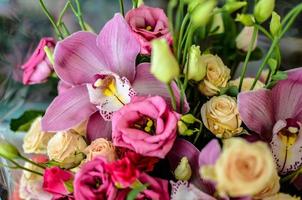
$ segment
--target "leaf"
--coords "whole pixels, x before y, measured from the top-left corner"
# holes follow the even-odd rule
[[[271,71],[274,72],[275,72],[276,69],[278,64],[277,60],[273,58],[271,58],[268,60],[268,64],[269,66]]]
[[[11,120],[10,125],[10,129],[13,131],[28,131],[33,121],[38,117],[43,115],[44,113],[43,111],[33,110],[28,110],[30,111],[25,111],[19,118],[13,119]]]
[[[287,79],[288,76],[286,72],[280,71],[277,72],[277,73],[272,76],[271,80],[267,86],[265,87],[269,89],[270,89],[274,87],[278,82],[278,81]]]
[[[69,181],[64,182],[64,185],[68,192],[73,193],[74,189],[73,184],[73,180],[69,180]]]
[[[233,97],[237,97],[237,96],[239,92],[237,86],[227,86],[229,87],[221,88],[220,91],[220,95],[222,95],[226,94]]]
[[[138,194],[146,189],[147,189],[148,185],[139,184],[139,185],[130,191],[127,196],[127,200],[135,200]]]

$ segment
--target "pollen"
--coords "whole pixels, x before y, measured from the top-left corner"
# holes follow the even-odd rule
[[[147,31],[153,30],[152,29],[152,27],[150,25],[145,28]]]

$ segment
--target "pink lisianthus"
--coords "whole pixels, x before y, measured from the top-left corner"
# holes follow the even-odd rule
[[[107,164],[105,159],[101,157],[97,157],[90,161],[84,164],[80,170],[75,176],[74,185],[74,193],[75,199],[82,200],[113,200],[118,199],[118,190],[116,189],[109,173],[107,172],[106,167]]]
[[[73,179],[73,174],[67,171],[65,171],[63,170],[58,167],[53,167],[51,168],[47,168],[44,173],[43,189],[48,192],[54,195],[55,198],[65,197],[66,196],[67,197],[70,193],[66,187],[65,184]]]
[[[116,186],[124,188],[126,187],[130,187],[137,179],[140,174],[136,167],[135,167],[127,157],[124,157],[123,159],[107,164],[106,168],[110,174],[112,179]]]
[[[179,118],[179,115],[170,109],[170,108],[163,98],[159,96],[155,96],[153,97],[134,97],[130,103],[118,111],[114,113],[112,123],[112,137],[114,145],[127,148],[145,156],[164,158],[166,154],[170,151],[176,138],[177,122]]]
[[[23,84],[27,85],[34,84],[38,84],[47,81],[47,79],[51,74],[53,70],[53,66],[52,65],[48,59],[44,49],[46,46],[51,49],[54,49],[56,43],[54,39],[49,37],[47,38],[42,38],[38,46],[34,52],[26,63],[22,65],[23,73]]]
[[[130,26],[135,35],[138,39],[140,43],[141,47],[141,54],[151,54],[151,40],[158,38],[165,38],[169,44],[172,44],[172,38],[168,26],[168,19],[163,10],[159,8],[148,7],[143,5],[138,8],[130,10],[126,15],[125,19]]]

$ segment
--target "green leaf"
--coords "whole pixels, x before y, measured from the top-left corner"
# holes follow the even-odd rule
[[[278,81],[287,79],[287,77],[288,77],[286,72],[282,71],[278,71],[275,75],[272,76],[271,80],[267,86],[265,87],[269,89],[270,89],[274,87],[278,82]]]
[[[68,192],[73,193],[74,189],[73,184],[73,180],[69,180],[69,181],[64,182],[64,185]]]
[[[38,117],[43,115],[45,113],[42,111],[34,110],[30,110],[25,112],[18,118],[14,119],[11,120],[10,125],[10,129],[13,131],[28,131],[33,121]]]
[[[236,87],[238,86],[229,86],[225,88],[221,88],[220,91],[220,95],[222,95],[226,94],[233,97],[237,97],[237,96],[239,92],[238,88]]]
[[[135,200],[138,194],[146,189],[147,189],[148,185],[139,184],[139,185],[130,191],[127,196],[127,200]]]
[[[268,64],[269,66],[271,71],[274,72],[275,72],[276,69],[278,64],[277,60],[273,58],[271,58],[268,60]]]

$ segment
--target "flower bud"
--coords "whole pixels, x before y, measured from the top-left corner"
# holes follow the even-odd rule
[[[247,2],[246,1],[242,1],[238,2],[234,1],[236,2],[229,2],[226,4],[225,4],[223,8],[224,8],[227,12],[232,13],[238,10],[247,5]]]
[[[180,135],[185,135],[185,133],[188,128],[184,122],[182,121],[178,121],[177,126],[178,124],[178,131]]]
[[[280,16],[275,12],[274,13],[273,11],[271,20],[270,25],[270,31],[274,37],[275,36],[276,36],[280,34],[281,28]]]
[[[254,27],[244,27],[242,31],[240,32],[235,41],[236,41],[236,47],[241,50],[245,52],[247,52],[249,48],[250,44],[252,41],[253,34],[254,30]],[[252,50],[256,50],[255,49],[257,46],[257,39],[258,35],[257,34],[256,39],[253,45]]]
[[[191,124],[195,123],[196,119],[192,114],[185,114],[187,115],[183,115],[181,118],[182,121],[186,123]]]
[[[217,1],[215,0],[209,0],[205,2],[200,4],[194,8],[193,12],[192,10],[191,18],[193,26],[194,27],[198,27],[206,25],[210,19],[212,15],[212,12],[215,7],[217,3]]]
[[[255,6],[254,11],[254,15],[256,19],[259,23],[262,23],[268,19],[271,15],[274,9],[275,5],[275,0],[259,0],[257,4]]]
[[[188,181],[191,178],[192,174],[192,170],[191,168],[188,160],[187,157],[182,157],[181,161],[180,162],[174,172],[175,178],[178,180]]]
[[[175,78],[179,75],[180,72],[178,63],[176,59],[171,51],[169,46],[166,40],[164,39],[156,39],[152,41],[152,45],[151,66],[151,73],[159,80],[164,83],[169,83]]]
[[[20,154],[17,148],[11,144],[5,141],[0,141],[0,157],[4,157],[3,158],[12,160],[20,157]]]
[[[184,2],[188,4],[188,9],[190,13],[199,5],[203,3],[205,0],[183,0]]]
[[[242,14],[237,14],[237,16],[235,20],[236,21],[237,21],[241,23],[245,26],[253,26],[255,22],[254,17],[252,15]]]
[[[223,33],[225,32],[225,28],[223,20],[222,13],[220,12],[215,14],[214,14],[210,30],[210,35],[214,35]]]
[[[198,46],[192,45],[190,49],[189,54],[188,62],[184,70],[185,75],[187,73],[188,73],[187,75],[189,80],[199,81],[203,79],[205,77],[206,73],[206,65],[201,58],[201,54],[200,47]],[[188,70],[187,68],[188,66]]]

